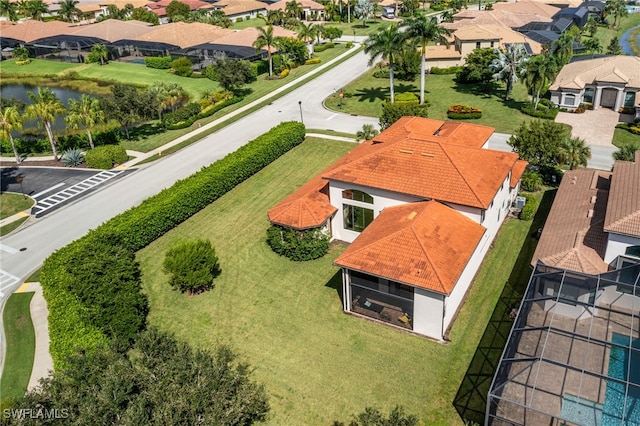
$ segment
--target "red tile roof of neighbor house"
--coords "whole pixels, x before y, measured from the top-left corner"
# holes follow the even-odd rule
[[[316,2],[312,0],[298,0],[297,2],[301,9],[318,10],[324,10],[324,5],[320,3]],[[285,10],[287,2],[286,0],[280,0],[267,6],[267,10]]]
[[[631,162],[623,161],[616,161],[614,164],[610,194],[604,226],[604,231],[640,237],[640,151],[635,151],[635,161]]]
[[[233,30],[203,23],[195,23],[175,22],[153,27],[153,30],[140,35],[134,38],[136,40],[161,42],[176,45],[182,48],[186,48],[204,43],[214,42],[220,38],[228,34],[233,33]]]
[[[239,46],[246,46],[253,47],[253,44],[259,36],[260,34],[258,29],[254,27],[249,27],[239,31],[232,31],[220,38],[215,40],[215,44]],[[273,26],[273,37],[296,37],[298,33],[278,26]],[[271,46],[272,52],[277,51],[277,49],[273,46]]]
[[[436,201],[427,201],[386,208],[334,262],[338,266],[360,271],[443,294],[449,295],[455,286],[468,262],[485,232],[485,228],[455,210]]]
[[[609,188],[611,173],[602,171],[584,169],[565,172],[532,260],[532,266],[536,263],[538,259],[548,265],[591,274],[606,272],[609,266],[603,261],[607,243],[607,236],[603,229],[607,200],[612,197]]]
[[[107,19],[98,23],[80,26],[74,34],[100,38],[112,42],[123,39],[131,39],[154,30],[153,24],[134,20],[124,21],[113,19]]]
[[[67,35],[72,34],[79,28],[72,26],[68,23],[60,21],[43,22],[35,20],[28,20],[9,26],[2,26],[2,37],[12,38],[29,43],[40,38],[49,37],[60,35]]]

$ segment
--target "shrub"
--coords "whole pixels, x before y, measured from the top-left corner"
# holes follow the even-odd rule
[[[429,71],[430,74],[439,75],[443,75],[456,74],[462,71],[463,66],[453,66],[447,68],[431,67]]]
[[[402,104],[406,104],[415,105],[419,104],[419,100],[418,96],[413,93],[409,92],[403,92],[395,95],[394,99],[395,103]]]
[[[122,164],[128,160],[128,156],[125,149],[121,146],[117,145],[108,145],[104,146],[100,146],[87,152],[85,156],[87,167],[99,169],[110,169],[116,165]]]
[[[327,49],[333,48],[335,47],[334,43],[329,42],[327,43],[314,45],[314,51],[317,52],[322,52],[326,50]]]
[[[77,133],[59,136],[58,139],[58,149],[63,150],[77,148],[86,150],[90,147],[87,133],[83,131]],[[95,145],[105,145],[118,144],[120,139],[120,132],[117,127],[114,127],[92,132],[92,137]],[[42,152],[47,151],[51,147],[45,147],[44,151],[39,151]]]
[[[305,65],[309,65],[322,63],[321,62],[321,58],[319,57],[315,57],[310,59],[309,59],[305,61]]]
[[[193,73],[192,66],[192,62],[186,57],[182,57],[172,61],[170,66],[174,74],[185,77],[190,77]]]
[[[538,118],[553,120],[555,119],[559,111],[565,110],[566,113],[566,108],[559,109],[554,107],[549,107],[546,105],[544,105],[544,108],[540,108],[536,110],[532,104],[525,104],[520,110],[525,114]]]
[[[170,56],[154,57],[148,56],[144,58],[145,66],[150,68],[157,69],[170,69],[172,62],[172,57]]]
[[[482,117],[482,111],[478,108],[470,106],[458,104],[454,104],[449,107],[447,113],[448,118],[453,119],[478,119]]]
[[[80,239],[55,252],[44,261],[40,279],[49,311],[50,350],[56,369],[64,365],[65,357],[79,349],[90,351],[114,336],[126,338],[132,330],[143,329],[146,323],[147,305],[141,290],[138,267],[134,253],[144,247],[224,194],[303,141],[305,136],[304,125],[298,122],[284,122],[232,153],[168,188],[99,226]]]
[[[271,225],[267,231],[267,243],[275,253],[286,257],[294,261],[306,261],[316,259],[323,256],[328,252],[330,236],[320,228],[314,228],[300,231],[275,225]]]
[[[411,104],[395,103],[383,102],[382,107],[382,112],[379,118],[380,126],[382,130],[386,129],[403,116],[407,116],[428,117],[428,105],[426,104],[419,105]]]
[[[186,128],[192,125],[196,120],[208,117],[228,106],[242,101],[245,98],[241,97],[234,97],[230,99],[209,106],[205,108],[197,115],[188,119],[166,127],[171,130]]]
[[[199,103],[192,102],[185,105],[177,109],[176,111],[163,115],[162,121],[165,126],[170,126],[179,122],[184,121],[196,116],[201,112],[201,108]]]
[[[624,114],[635,114],[635,108],[633,107],[622,107],[619,109],[619,113]]]
[[[74,167],[79,165],[83,163],[84,159],[83,152],[78,149],[70,149],[63,152],[61,159],[65,166],[70,167]]]
[[[388,79],[390,78],[390,72],[388,68],[377,69],[373,74],[374,79],[375,78]]]
[[[288,76],[290,72],[289,69],[286,69],[282,70],[280,74],[280,78],[284,78]]]
[[[218,276],[220,272],[218,258],[209,240],[198,239],[193,241],[187,241],[179,243],[169,249],[166,253],[163,265],[163,272],[170,275],[169,284],[175,289],[190,295],[197,294],[212,288],[214,278]]]
[[[354,43],[350,41],[346,43],[345,48],[348,49],[352,48],[354,45]]]
[[[537,200],[534,196],[527,194],[522,194],[521,196],[525,197],[527,201],[520,213],[520,219],[527,221],[532,220],[537,210],[538,206]]]
[[[640,135],[640,124],[632,123],[620,123],[616,125],[616,129],[617,128],[623,129],[631,133]]]
[[[538,191],[541,187],[543,183],[542,176],[535,170],[528,169],[524,171],[524,172],[521,178],[521,190],[529,192],[534,192]]]

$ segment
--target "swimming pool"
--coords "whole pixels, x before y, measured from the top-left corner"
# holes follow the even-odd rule
[[[630,386],[625,402],[625,393],[626,389],[624,384],[608,380],[607,384],[601,420],[601,426],[640,426],[640,387]],[[610,377],[628,381],[640,386],[640,354],[634,350],[630,356],[628,349],[612,346],[610,352],[608,373]],[[630,336],[613,333],[612,338],[612,343],[628,346],[630,342]],[[633,348],[640,349],[640,339],[634,339],[631,343]],[[632,368],[628,369],[631,364]]]

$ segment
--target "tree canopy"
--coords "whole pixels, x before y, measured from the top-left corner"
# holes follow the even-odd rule
[[[532,165],[541,167],[548,166],[557,166],[560,162],[560,143],[569,137],[569,128],[565,125],[548,120],[534,120],[522,123],[507,143],[512,147],[514,152],[518,153],[521,159],[528,161]]]

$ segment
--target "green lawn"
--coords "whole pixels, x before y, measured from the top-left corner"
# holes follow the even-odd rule
[[[6,355],[0,388],[0,394],[3,400],[21,396],[26,392],[32,368],[35,348],[35,335],[30,313],[30,302],[34,293],[30,292],[27,293],[14,293],[8,300],[4,309],[3,321],[6,339]]]
[[[594,37],[599,40],[604,52],[605,53],[609,45],[612,38],[616,36],[620,38],[624,32],[640,23],[640,13],[636,13],[634,14],[630,14],[620,20],[619,27],[615,29],[604,26],[599,26]],[[591,38],[587,35],[584,35],[584,39]],[[589,33],[585,30],[585,34]]]
[[[455,75],[427,75],[426,80],[426,90],[425,97],[430,104],[428,117],[443,120],[448,120],[446,113],[449,106],[453,104],[464,104],[480,108],[483,112],[482,119],[472,120],[468,122],[495,127],[497,132],[506,133],[513,133],[523,121],[532,119],[518,110],[522,104],[528,102],[528,96],[524,84],[516,83],[510,96],[511,100],[507,102],[503,101],[504,92],[502,88],[490,96],[483,94],[477,85],[458,85],[454,80]],[[373,69],[352,82],[344,88],[346,95],[343,99],[343,105],[340,107],[340,100],[337,93],[326,99],[324,104],[331,109],[361,115],[376,117],[380,115],[382,102],[389,97],[389,78],[373,78]],[[410,82],[395,80],[395,93],[412,92],[419,96],[419,76],[415,82]]]
[[[620,129],[616,128],[614,131],[613,142],[612,140],[613,145],[619,148],[623,146],[634,142],[636,143],[640,143],[640,136],[632,133],[624,129]]]
[[[34,204],[34,200],[29,197],[26,197],[21,194],[9,193],[0,193],[0,220],[4,219],[17,213],[28,209]]]
[[[29,217],[27,216],[11,222],[5,225],[0,227],[0,237],[7,235],[12,232],[19,227],[22,223],[26,221]]]
[[[344,23],[334,22],[318,23],[326,26],[339,27],[343,32],[343,37],[347,38],[353,35],[354,31],[357,36],[367,36],[376,31],[378,27],[384,23],[381,19],[374,19],[367,22],[367,26],[363,28],[361,20],[355,20],[352,16],[352,21],[350,24],[345,22]],[[252,19],[234,23],[230,28],[238,30],[250,27],[260,27],[265,26],[265,21],[259,17]]]
[[[268,424],[329,424],[336,419],[346,419],[366,406],[376,406],[386,411],[398,403],[419,416],[422,424],[462,424],[453,402],[498,298],[531,228],[531,222],[509,221],[503,229],[487,264],[480,274],[452,330],[452,342],[446,345],[344,314],[340,300],[341,276],[332,262],[345,247],[336,244],[323,259],[297,264],[273,253],[264,242],[268,223],[265,212],[310,178],[353,147],[351,143],[310,138],[301,145],[138,253],[143,273],[144,289],[150,304],[149,323],[173,332],[193,345],[210,348],[219,343],[230,344],[255,370],[255,377],[266,385],[272,408]],[[165,251],[179,239],[208,237],[216,248],[222,270],[213,290],[195,297],[185,296],[171,290],[161,267]]]

